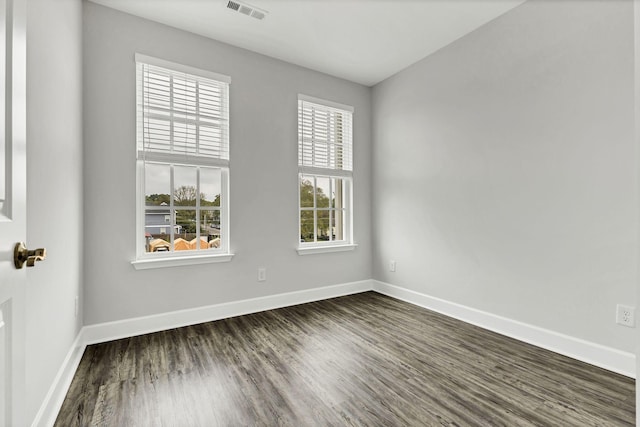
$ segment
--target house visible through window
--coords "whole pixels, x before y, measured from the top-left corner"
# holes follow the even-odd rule
[[[228,219],[229,133],[228,96],[230,79],[225,76],[137,54],[137,119],[138,209],[138,258],[181,257],[191,254],[225,254],[229,251]]]
[[[352,243],[351,207],[352,203],[352,118],[353,108],[305,96],[299,94],[298,107],[298,158],[299,180],[299,224],[300,248],[346,245]]]

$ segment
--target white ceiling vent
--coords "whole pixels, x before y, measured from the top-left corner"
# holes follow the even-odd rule
[[[230,9],[241,13],[245,15],[250,16],[259,20],[263,20],[266,17],[267,11],[257,8],[246,3],[236,2],[238,1],[229,0],[227,6]]]

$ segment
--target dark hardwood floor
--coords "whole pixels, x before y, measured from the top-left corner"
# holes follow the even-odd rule
[[[56,426],[343,426],[632,426],[635,421],[635,383],[630,379],[373,292],[364,293],[88,346],[57,419]]]

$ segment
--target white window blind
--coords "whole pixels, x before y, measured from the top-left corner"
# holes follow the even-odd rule
[[[301,170],[324,169],[335,171],[353,171],[352,132],[352,111],[351,107],[339,108],[311,101],[306,97],[299,96],[298,104],[298,125],[299,145],[298,162]]]
[[[191,164],[210,164],[228,166],[229,154],[229,83],[186,72],[178,71],[145,62],[137,58],[139,122],[138,127],[138,158],[142,160],[179,160]]]

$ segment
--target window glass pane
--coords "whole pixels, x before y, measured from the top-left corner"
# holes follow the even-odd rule
[[[144,127],[139,144],[147,151],[197,154],[228,160],[228,132],[225,132],[228,118],[228,84],[148,64],[138,63],[138,88],[141,96],[138,114]]]
[[[212,239],[208,242],[208,246],[211,250],[212,249],[220,248],[222,236],[221,235],[218,237],[216,237]]]
[[[209,230],[209,234],[220,235],[221,225],[221,214],[219,209],[215,209],[213,210],[209,210],[205,211],[204,215],[207,222],[206,226],[214,230]]]
[[[179,153],[183,153],[194,154],[196,151],[196,128],[195,123],[184,121],[178,121],[179,114],[175,113],[173,124],[173,150]]]
[[[174,206],[191,206],[195,207],[196,203],[197,181],[197,168],[188,166],[174,166]]]
[[[198,129],[199,133],[198,137],[199,141],[199,154],[218,158],[222,158],[224,154],[224,141],[222,129],[218,127],[213,127],[205,126],[201,124]]]
[[[301,242],[314,242],[314,214],[313,210],[300,210],[300,236]]]
[[[316,175],[304,175],[299,173],[301,243],[329,242],[343,242],[351,239],[350,215],[347,211],[351,204],[350,177],[333,176],[332,169],[347,171],[352,171],[352,112],[350,108],[338,108],[306,100],[300,95],[298,103],[298,156],[299,166],[319,169]],[[313,232],[311,229],[313,218]]]
[[[222,190],[221,175],[221,169],[217,168],[208,168],[202,167],[200,170],[200,202],[202,207],[209,206],[220,206]]]
[[[174,251],[193,250],[197,242],[196,239],[196,210],[176,210],[175,215],[176,219],[175,223],[176,227],[174,242]]]
[[[330,215],[328,210],[317,210],[317,241],[326,241],[330,240],[330,229],[329,224],[330,226],[329,215]]]
[[[178,71],[139,62],[137,68],[138,122],[140,126],[138,134],[138,160],[143,162],[143,190],[145,198],[144,229],[136,231],[141,243],[144,234],[144,252],[189,251],[223,247],[228,250],[229,241],[221,242],[221,220],[221,209],[229,196],[222,184],[228,170],[225,166],[203,166],[208,163],[189,164],[185,154],[226,161],[229,157],[228,125],[228,84]]]
[[[146,206],[169,206],[170,202],[170,166],[163,164],[145,163],[144,167],[145,175],[145,202]]]
[[[200,214],[200,234],[202,241],[200,249],[217,248],[220,246],[221,231],[220,230],[220,210],[203,210]]]
[[[336,109],[306,101],[299,100],[298,109],[298,145],[299,165],[331,169],[352,170],[351,162],[352,138],[351,132],[352,113],[346,110]]]
[[[331,207],[339,209],[343,209],[343,180],[339,178],[332,178],[332,184],[331,203]]]
[[[145,210],[145,252],[166,252],[170,250],[170,240],[171,216],[168,206],[165,210]]]
[[[331,193],[330,183],[331,179],[327,177],[316,177],[316,207],[321,208],[329,208],[329,197]]]
[[[144,138],[144,149],[152,151],[168,151],[170,147],[170,134],[171,124],[169,120],[162,117],[159,118],[155,117],[149,117],[144,119],[144,126],[143,130]]]
[[[344,220],[344,210],[336,210],[332,212],[332,220],[331,218],[332,225],[332,229],[333,235],[332,240],[340,240],[338,241],[344,240],[344,232],[343,228]]]
[[[202,236],[198,239],[194,237],[190,242],[190,248],[193,250],[206,250],[209,248],[208,243],[207,237],[206,236]]]
[[[169,88],[170,86],[170,77],[167,75],[163,75],[159,73],[154,73],[150,76],[147,72],[147,77],[145,80],[145,86],[146,88],[144,96],[144,102],[151,108],[157,109],[160,111],[171,109],[171,100]]]
[[[196,84],[195,80],[186,77],[186,76],[174,75],[173,80],[173,106],[176,117],[194,119],[197,111],[196,104]]]
[[[302,175],[300,178],[300,207],[303,208],[307,207],[311,208],[314,207],[314,177]]]

